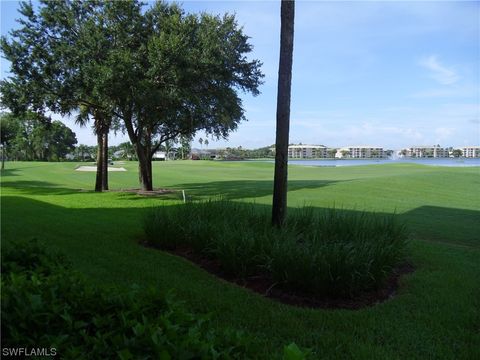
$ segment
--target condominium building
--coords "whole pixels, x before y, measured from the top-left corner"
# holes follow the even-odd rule
[[[337,153],[334,157],[341,158],[356,158],[360,159],[365,158],[382,158],[386,157],[386,152],[382,147],[368,146],[349,146],[338,149]]]
[[[429,145],[423,146],[413,146],[409,148],[401,150],[403,154],[408,157],[425,158],[446,158],[450,156],[448,148],[444,148],[439,145]]]
[[[288,148],[288,157],[291,158],[327,158],[327,148],[322,145],[290,145]]]
[[[463,157],[470,158],[479,158],[480,156],[480,146],[468,146],[461,148],[463,155]]]

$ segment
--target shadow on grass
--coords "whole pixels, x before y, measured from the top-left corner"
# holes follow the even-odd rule
[[[144,213],[148,208],[135,207],[103,208],[72,208],[60,206],[22,196],[8,196],[2,196],[2,210],[1,215],[2,225],[1,230],[2,240],[9,241],[22,238],[26,239],[37,238],[43,242],[47,243],[54,239],[67,247],[71,246],[75,248],[86,246],[89,251],[95,251],[95,244],[104,244],[107,239],[112,241],[111,248],[116,248],[115,238],[121,237],[132,230],[137,233],[142,233],[141,221]]]
[[[29,195],[65,195],[77,193],[82,192],[88,192],[89,190],[67,188],[58,186],[54,183],[43,181],[28,181],[24,180],[20,181],[10,180],[8,181],[2,181],[1,188],[7,188],[14,189],[22,194]]]
[[[40,238],[47,238],[52,235],[57,237],[61,234],[72,239],[78,238],[83,242],[86,236],[85,232],[97,234],[100,240],[105,233],[117,232],[120,237],[125,232],[139,234],[143,233],[142,223],[143,215],[150,207],[143,207],[128,206],[128,202],[121,200],[121,206],[114,208],[66,208],[20,196],[2,196],[2,236],[10,234],[19,235],[25,232]],[[405,223],[415,239],[424,239],[429,241],[449,243],[476,247],[480,247],[480,211],[429,206],[423,206],[405,213],[396,215],[400,221]],[[35,193],[40,194],[62,193],[66,194],[79,192],[70,189],[56,188],[38,188],[41,182],[33,182]],[[265,210],[268,215],[271,207],[267,205],[255,204],[259,210]],[[133,194],[123,194],[126,200],[144,198]],[[342,212],[357,212],[354,210],[348,210],[336,209]],[[290,208],[288,212],[294,212],[295,208]],[[183,206],[180,204],[168,206]],[[319,211],[326,209],[318,207]],[[380,215],[387,215],[384,213],[376,213]]]
[[[6,181],[2,181],[1,186],[3,188],[10,188],[23,195],[63,195],[83,193],[95,193],[94,189],[77,189],[62,187],[58,186],[54,183],[43,181],[24,181],[26,180],[19,181],[10,180]],[[118,199],[127,200],[139,200],[147,198],[155,198],[163,200],[182,200],[183,198],[181,191],[175,190],[170,192],[150,194],[137,194],[137,191],[133,190],[120,190],[114,189],[106,192],[118,193],[122,195]]]
[[[252,198],[267,196],[271,195],[273,190],[273,180],[239,180],[237,181],[221,181],[202,183],[189,183],[172,185],[172,193],[156,194],[152,196],[166,200],[183,200],[181,190],[185,190],[187,198],[193,200],[204,198],[220,197],[231,200],[235,199]],[[64,195],[82,192],[92,192],[94,189],[76,189],[60,187],[54,183],[43,181],[19,181],[9,180],[7,181],[2,181],[2,187],[14,189],[22,194],[29,195]],[[288,191],[294,191],[304,189],[315,189],[330,185],[337,181],[303,180],[292,180],[288,182]],[[133,192],[125,191],[123,197],[125,199],[141,199],[150,195],[145,195],[139,196]],[[113,192],[121,192],[120,190],[112,189]]]
[[[183,188],[190,198],[221,197],[225,199],[237,199],[268,196],[273,194],[273,180],[240,180],[236,181],[221,181],[197,183],[174,184],[174,188],[182,190]],[[288,192],[304,189],[314,189],[323,187],[338,181],[304,180],[290,180],[288,183]]]
[[[0,171],[0,175],[3,177],[4,176],[18,176],[18,174],[17,174],[19,170],[15,168],[13,169],[5,168]]]
[[[183,196],[181,191],[174,190],[170,192],[150,194],[139,194],[135,192],[128,191],[114,190],[113,192],[121,194],[119,198],[121,200],[135,201],[148,199],[148,198],[160,200],[179,201],[183,201]]]
[[[438,241],[473,246],[480,246],[480,211],[463,209],[439,207],[433,206],[422,206],[397,216],[404,221],[412,231],[414,237],[432,241]]]

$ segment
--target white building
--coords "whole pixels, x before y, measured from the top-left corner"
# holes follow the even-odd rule
[[[480,146],[468,146],[461,148],[463,155],[463,157],[468,158],[479,158],[480,156]]]
[[[288,148],[288,157],[291,158],[327,158],[327,148],[322,145],[290,145]]]
[[[158,151],[154,153],[152,157],[154,160],[158,160],[162,161],[166,160],[166,153],[162,151]]]
[[[360,159],[369,158],[382,158],[386,157],[385,151],[382,147],[368,146],[349,146],[338,149],[335,158],[356,158]]]
[[[427,158],[447,158],[450,156],[448,148],[444,148],[439,145],[425,145],[427,146],[421,145],[423,146],[413,146],[409,148],[402,150],[406,157]]]

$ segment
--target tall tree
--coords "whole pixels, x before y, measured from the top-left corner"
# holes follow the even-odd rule
[[[291,86],[294,34],[294,0],[282,0],[281,5],[281,20],[280,53],[278,77],[277,103],[276,126],[276,144],[275,167],[272,213],[272,224],[280,228],[285,221],[287,208],[287,188],[288,166],[288,149],[290,114]]]
[[[54,120],[51,124],[46,130],[46,135],[44,138],[45,144],[47,144],[48,150],[48,155],[43,159],[50,161],[59,161],[65,159],[67,154],[74,150],[75,146],[77,143],[76,134],[69,128],[60,121]]]
[[[151,166],[152,156],[164,142],[183,136],[192,137],[198,130],[203,130],[208,135],[224,138],[237,127],[239,122],[245,118],[241,100],[237,94],[239,90],[257,95],[262,76],[260,69],[261,63],[257,60],[250,61],[245,57],[252,49],[247,37],[231,15],[220,16],[187,14],[177,5],[158,2],[144,13],[145,20],[136,32],[124,34],[129,45],[123,47],[120,55],[115,58],[114,67],[135,69],[134,73],[122,73],[115,81],[120,82],[124,88],[131,89],[130,92],[118,92],[119,111],[123,117],[123,123],[131,141],[136,148],[139,161],[139,179],[144,190],[152,190],[153,184]],[[134,23],[127,19],[122,29],[126,29]]]
[[[340,152],[342,156],[342,158],[345,158],[350,157],[351,153],[349,150],[341,150]]]
[[[80,145],[76,146],[75,151],[76,159],[82,161],[82,162],[86,160],[84,159],[89,159],[92,157],[91,155],[89,146],[82,144],[78,144]]]
[[[97,138],[97,147],[96,164],[97,168],[96,173],[95,191],[100,192],[104,190],[108,190],[108,136],[112,122],[112,118],[110,114],[103,109],[99,109],[93,106],[89,106],[81,105],[79,109],[79,113],[75,122],[81,126],[86,126],[89,122],[93,114],[93,131]]]
[[[31,160],[54,161],[63,160],[67,154],[73,150],[77,141],[75,133],[60,121],[51,121],[48,119],[40,117],[35,113],[28,112],[22,116],[17,116],[11,113],[2,115],[0,119],[2,143],[11,155],[20,160]]]
[[[452,152],[452,156],[456,158],[458,158],[463,156],[463,151],[460,149],[454,149]]]
[[[2,83],[2,93],[9,94],[10,106],[28,104],[31,108],[40,111],[49,110],[62,113],[78,112],[80,107],[85,107],[96,122],[100,117],[113,122],[120,121],[122,130],[126,132],[136,150],[139,162],[139,179],[144,190],[153,190],[151,162],[153,155],[164,142],[183,136],[191,137],[201,129],[211,136],[226,137],[245,118],[241,100],[237,94],[239,90],[257,95],[262,76],[259,60],[249,61],[246,56],[253,49],[232,15],[219,16],[187,14],[177,5],[159,1],[146,11],[140,1],[91,1],[79,2],[42,0],[40,9],[36,11],[30,4],[23,5],[23,28],[11,34],[13,41],[2,40],[2,49],[12,64],[13,79]]]
[[[4,113],[0,115],[0,141],[2,148],[2,160],[1,169],[3,170],[5,167],[5,160],[7,156],[8,152],[7,152],[10,146],[15,138],[17,130],[15,119],[12,118],[11,114],[6,114]]]
[[[37,10],[31,3],[21,2],[20,12],[23,16],[19,21],[22,27],[11,32],[8,40],[2,37],[1,48],[5,56],[11,63],[11,72],[13,76],[1,82],[2,104],[18,114],[31,110],[42,114],[48,110],[62,114],[80,113],[84,120],[89,119],[85,114],[85,108],[95,120],[95,130],[99,140],[108,139],[108,132],[112,117],[107,96],[103,96],[99,87],[104,70],[102,66],[110,41],[106,38],[101,36],[104,22],[101,16],[104,3],[95,1],[72,2],[68,1],[50,1],[42,0]],[[107,156],[100,156],[104,161],[98,165],[96,191],[108,188],[106,166]],[[98,148],[104,151],[109,146],[100,141]]]
[[[135,150],[133,146],[130,142],[124,142],[118,145],[118,149],[122,151],[122,158],[126,159],[127,160],[136,160],[136,154]]]
[[[188,158],[190,154],[191,150],[191,138],[186,136],[180,136],[179,143],[180,143],[180,147],[181,159],[184,160]]]
[[[336,152],[337,154],[337,149],[333,148],[332,149],[328,149],[327,152],[327,156],[330,158],[335,158]]]

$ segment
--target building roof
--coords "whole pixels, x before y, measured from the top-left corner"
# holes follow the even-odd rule
[[[438,145],[414,145],[410,146],[410,148],[442,148],[442,146]]]
[[[289,145],[289,148],[326,148],[326,146],[322,145]]]

